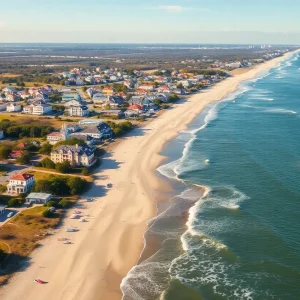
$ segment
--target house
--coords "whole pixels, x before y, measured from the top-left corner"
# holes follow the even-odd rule
[[[20,142],[22,143],[17,144],[16,148],[21,149],[22,149],[26,150],[28,147],[29,146],[25,143],[24,143]]]
[[[51,200],[52,199],[52,195],[51,194],[43,193],[30,193],[25,199],[27,200],[25,201],[31,204],[45,204]]]
[[[8,94],[6,97],[6,101],[11,102],[15,102],[19,100],[19,95],[17,94]]]
[[[23,155],[23,151],[19,150],[12,150],[9,155],[9,158],[12,159],[16,159],[22,156]]]
[[[128,108],[128,110],[131,110],[142,111],[142,106],[138,104],[133,104],[135,105],[130,105]]]
[[[25,173],[21,174],[18,174],[10,178],[9,184],[7,185],[7,189],[9,193],[18,193],[16,194],[26,193],[30,191],[35,182],[33,174]]]
[[[0,111],[6,111],[7,107],[7,104],[4,102],[0,102]]]
[[[52,106],[47,104],[31,104],[29,105],[24,107],[23,110],[24,113],[36,115],[43,115],[47,114],[52,113]]]
[[[8,112],[20,112],[22,110],[21,106],[15,103],[10,103],[12,104],[7,105],[6,110]]]
[[[81,98],[79,94],[75,93],[64,93],[62,96],[62,101],[64,102],[73,101],[71,100],[76,100],[80,102],[81,100]]]
[[[120,96],[109,96],[108,99],[109,100],[105,103],[113,107],[117,107],[123,105],[124,103],[124,98]]]
[[[137,104],[141,105],[144,98],[143,96],[132,96],[130,100],[129,99],[129,104],[132,105]]]
[[[68,101],[65,105],[65,107],[76,106],[81,106],[82,104],[82,102],[77,100],[70,100],[72,101]]]
[[[127,110],[125,112],[125,116],[126,118],[140,115],[143,111],[143,107],[141,105],[135,104],[130,106],[129,106]]]
[[[115,91],[114,90],[112,87],[104,87],[102,90],[103,93],[107,95],[113,95]]]
[[[94,94],[92,98],[92,99],[94,103],[98,103],[102,104],[106,102],[108,100],[108,96],[103,94],[104,93],[97,92],[99,93]]]
[[[69,161],[71,165],[78,166],[84,166],[89,167],[93,165],[96,161],[97,160],[94,156],[94,150],[87,146],[78,146],[80,145],[70,146],[64,145],[59,147],[51,152],[51,160],[55,163],[60,163],[64,161]]]
[[[4,91],[2,92],[9,93],[15,93],[16,91],[13,87],[9,86],[8,86],[2,90]]]
[[[91,136],[96,140],[101,140],[107,138],[111,138],[113,133],[112,130],[108,124],[104,122],[100,122],[97,126],[92,126],[88,127],[82,131],[77,134],[83,135],[87,135]]]
[[[124,116],[124,112],[123,114],[122,110],[103,110],[99,113],[103,116],[112,116],[120,118]]]
[[[160,87],[156,90],[160,93],[170,93],[170,87],[166,86],[162,86]]]
[[[0,130],[0,139],[4,139],[4,131],[2,130]]]
[[[76,139],[84,141],[88,146],[93,146],[95,142],[94,138],[88,135],[81,135],[76,133],[72,133],[70,137],[72,138],[76,138]]]
[[[82,117],[87,116],[89,115],[89,111],[87,106],[81,105],[79,106],[71,106],[65,109],[65,114],[69,115],[70,116],[75,116]]]
[[[59,142],[65,140],[69,139],[71,132],[71,130],[65,125],[63,125],[60,131],[61,132],[53,132],[47,135],[47,141],[52,145],[54,145]]]
[[[24,91],[19,93],[20,97],[24,100],[30,98],[31,96],[29,92],[26,92]]]
[[[154,85],[148,84],[150,85],[144,84],[142,85],[141,86],[140,84],[139,89],[148,91],[152,92],[150,91],[154,91]]]
[[[145,89],[142,89],[140,88],[136,90],[135,93],[137,95],[145,95],[149,92]]]

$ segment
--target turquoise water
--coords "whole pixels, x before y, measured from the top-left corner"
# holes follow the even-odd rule
[[[164,154],[168,154],[170,158],[167,164],[157,169],[172,181],[178,194],[172,198],[170,208],[150,222],[150,230],[145,234],[155,236],[162,243],[158,252],[132,270],[122,284],[124,299],[176,299],[168,296],[170,290],[176,283],[178,295],[183,288],[187,297],[180,299],[196,299],[195,293],[204,299],[290,299],[300,299],[300,109],[300,58],[295,54],[292,58],[254,80],[243,84],[236,93],[223,101],[212,105],[196,119],[189,129],[168,145]],[[200,198],[197,185],[204,185],[208,189],[206,195]],[[189,211],[188,220],[180,218],[185,210]]]

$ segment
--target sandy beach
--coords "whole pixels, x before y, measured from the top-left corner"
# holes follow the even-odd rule
[[[30,257],[29,266],[15,275],[8,285],[0,289],[0,300],[18,300],[22,299],[39,300],[75,300],[98,299],[119,300],[123,297],[120,288],[121,282],[131,268],[137,263],[143,248],[143,234],[147,228],[147,221],[156,215],[155,202],[161,189],[165,188],[164,184],[157,178],[154,171],[164,159],[159,153],[162,149],[165,143],[175,137],[181,131],[210,103],[221,99],[235,91],[241,82],[255,77],[259,74],[275,66],[291,54],[286,55],[256,66],[245,72],[240,73],[175,105],[142,128],[138,128],[132,131],[130,135],[117,145],[115,149],[103,159],[103,163],[100,170],[95,176],[94,185],[85,196],[95,198],[94,202],[80,201],[79,207],[84,213],[89,215],[85,224],[77,220],[65,219],[62,227],[52,236],[42,241],[42,245]],[[66,245],[57,241],[58,236],[71,238],[72,244]],[[33,282],[34,278],[39,278],[49,283],[44,285],[40,285]],[[65,232],[65,228],[70,226],[79,228],[77,232]],[[113,183],[113,188],[108,191],[105,187],[108,182]]]

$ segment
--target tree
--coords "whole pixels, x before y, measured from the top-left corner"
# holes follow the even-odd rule
[[[180,99],[178,95],[174,94],[171,94],[169,97],[169,102],[175,102],[179,100]]]
[[[70,194],[73,195],[81,194],[85,188],[86,184],[86,181],[78,177],[70,177],[67,182],[67,184],[69,188]]]
[[[51,153],[52,149],[52,145],[49,144],[49,142],[45,142],[47,143],[44,143],[41,147],[39,152],[42,154],[50,155],[49,154]]]
[[[161,101],[160,99],[155,99],[153,102],[154,105],[160,107]]]
[[[51,178],[50,182],[50,187],[51,193],[55,194],[56,195],[62,195],[62,196],[70,194],[68,184],[67,186],[67,182],[68,178],[66,177],[59,176]]]
[[[40,167],[51,169],[55,169],[56,165],[55,164],[51,159],[47,157],[48,158],[43,159],[39,164]]]
[[[69,207],[71,204],[71,202],[64,198],[58,203],[61,207],[65,208]]]
[[[1,148],[0,146],[0,160],[8,159],[9,155],[11,151],[11,148],[10,148],[6,146],[2,146]]]
[[[89,171],[87,167],[84,167],[81,172],[82,175],[88,175],[89,173]]]
[[[70,139],[61,141],[56,144],[54,148],[56,148],[63,145],[68,145],[72,146],[77,145],[81,146],[85,145],[85,142],[82,140],[76,138],[72,138]]]
[[[65,174],[70,172],[72,169],[70,162],[67,160],[60,163],[57,163],[55,167],[55,168],[58,172],[63,173]]]
[[[21,205],[23,203],[17,198],[11,198],[8,202],[8,206],[11,207],[17,207]]]
[[[16,162],[19,164],[24,165],[29,164],[31,159],[31,156],[29,152],[28,151],[24,151],[24,152],[21,157],[17,158]]]
[[[46,210],[42,213],[43,217],[48,218],[50,218],[54,216],[54,214],[48,209]]]
[[[51,192],[51,187],[48,180],[38,180],[35,184],[33,188],[33,191],[36,192]]]
[[[57,205],[58,204],[54,201],[48,201],[46,204],[47,207],[56,207]]]

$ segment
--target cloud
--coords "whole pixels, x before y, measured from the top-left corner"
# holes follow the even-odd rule
[[[161,6],[157,7],[157,9],[169,12],[182,12],[182,11],[191,9],[192,8],[188,8],[181,6],[174,5],[171,5],[167,6]]]
[[[154,10],[158,10],[170,13],[179,13],[187,11],[203,11],[201,12],[207,11],[205,12],[209,11],[209,9],[196,7],[183,6],[177,5],[162,5],[154,7],[149,7],[146,9]]]

